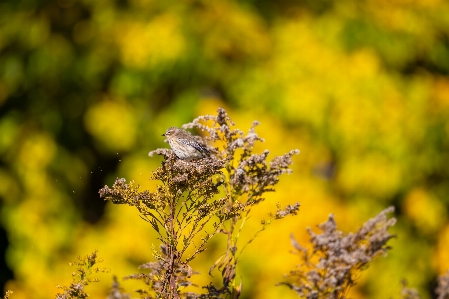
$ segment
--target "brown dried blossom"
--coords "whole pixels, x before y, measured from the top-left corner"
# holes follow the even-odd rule
[[[277,211],[275,215],[274,216],[275,219],[280,219],[284,218],[289,215],[296,215],[299,209],[300,204],[298,203],[293,204],[295,205],[288,205],[283,209],[281,209],[279,202],[277,205]]]
[[[437,286],[435,290],[435,294],[434,298],[441,299],[449,299],[449,270],[444,274],[440,275],[437,279]],[[408,287],[408,283],[404,278],[401,282],[402,287],[401,290],[401,299],[420,299],[421,297],[419,293],[416,289]]]
[[[13,291],[9,290],[7,290],[4,297],[2,298],[5,299],[10,299],[12,294],[15,293]]]
[[[416,289],[412,288],[410,288],[407,286],[407,282],[405,279],[401,281],[402,286],[401,291],[401,299],[420,299],[421,297]]]
[[[440,299],[449,299],[449,269],[446,273],[438,277],[438,285],[435,291],[438,296],[437,298]]]
[[[110,291],[107,297],[107,299],[129,299],[131,298],[129,294],[126,294],[122,293],[122,288],[121,288],[116,276],[113,276],[113,283]]]
[[[386,254],[389,248],[386,244],[394,235],[389,234],[388,228],[395,224],[396,218],[387,219],[387,214],[394,211],[394,207],[389,207],[367,222],[355,233],[345,234],[338,230],[333,215],[330,215],[328,221],[318,226],[323,233],[317,234],[308,229],[313,249],[312,253],[302,246],[291,236],[291,241],[294,248],[303,261],[298,270],[291,271],[289,277],[294,281],[281,283],[288,286],[302,297],[312,299],[344,299],[348,291],[355,283],[360,274],[375,257]]]

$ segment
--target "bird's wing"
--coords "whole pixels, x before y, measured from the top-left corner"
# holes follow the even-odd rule
[[[198,151],[204,154],[209,154],[209,151],[201,144],[195,141],[184,139],[177,139],[182,143],[188,145],[194,148]]]

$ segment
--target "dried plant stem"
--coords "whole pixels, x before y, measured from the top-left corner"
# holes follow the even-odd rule
[[[163,287],[162,292],[163,297],[171,299],[176,299],[180,297],[177,291],[175,272],[175,270],[177,267],[178,261],[176,257],[177,255],[177,246],[176,242],[177,238],[175,228],[175,207],[176,205],[173,199],[170,203],[170,212],[167,225],[168,225],[169,238],[168,239],[171,243],[167,244],[167,254],[169,259],[167,272],[166,275],[168,277],[168,286],[166,285]],[[163,281],[167,282],[167,280]]]

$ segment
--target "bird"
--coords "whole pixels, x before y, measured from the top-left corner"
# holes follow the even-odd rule
[[[209,154],[209,150],[203,145],[196,141],[194,137],[188,132],[179,128],[175,127],[170,127],[162,136],[166,137],[170,146],[177,157],[180,159],[189,161],[201,159],[207,157]]]

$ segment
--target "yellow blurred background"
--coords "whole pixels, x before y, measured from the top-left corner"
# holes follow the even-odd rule
[[[161,136],[169,126],[179,126],[202,114],[215,114],[218,107],[224,107],[239,128],[248,130],[253,120],[262,122],[256,132],[266,140],[256,150],[270,149],[270,158],[296,148],[302,153],[294,157],[293,174],[283,176],[274,193],[255,209],[245,227],[243,240],[248,239],[260,228],[260,220],[281,205],[301,202],[300,214],[272,223],[243,253],[237,275],[243,283],[242,298],[297,298],[296,294],[285,287],[274,286],[300,262],[291,252],[289,235],[293,234],[300,244],[308,243],[307,227],[315,228],[333,213],[341,230],[350,232],[388,206],[395,205],[398,222],[391,232],[399,236],[389,242],[393,247],[387,257],[376,260],[362,275],[350,298],[399,298],[402,278],[419,290],[424,299],[431,298],[436,276],[449,269],[449,2],[441,0],[367,0],[241,1],[61,0],[51,1],[9,0],[0,4],[0,286],[14,291],[13,299],[55,297],[57,284],[69,284],[72,270],[67,263],[96,250],[112,273],[98,275],[100,282],[88,287],[87,292],[94,298],[104,298],[115,274],[119,278],[138,272],[137,266],[152,260],[151,248],[158,245],[155,234],[132,208],[103,203],[97,191],[120,176],[135,181],[145,189],[153,189],[156,183],[149,180],[151,172],[162,163],[160,157],[149,158],[146,153],[159,147],[168,147]],[[222,252],[224,240],[216,236],[208,251],[193,262],[194,268],[202,273],[193,280],[203,286],[213,279],[206,272]],[[128,280],[121,284],[129,294],[141,286]]]

